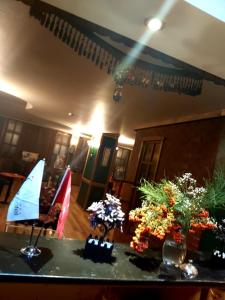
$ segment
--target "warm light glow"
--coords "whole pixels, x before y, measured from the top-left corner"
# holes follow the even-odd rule
[[[132,145],[133,147],[135,140],[127,137],[123,135],[120,135],[118,140],[118,144],[119,143],[126,145]]]
[[[90,120],[86,125],[82,125],[80,122],[74,125],[72,131],[72,143],[75,143],[78,138],[84,134],[92,136],[92,138],[88,143],[90,146],[95,147],[99,147],[102,134],[104,132],[105,128],[104,123],[105,125],[104,114],[105,116],[105,111],[104,107],[102,103],[99,103],[95,108],[91,116]]]
[[[73,134],[70,142],[71,145],[77,145],[79,140],[79,136],[75,136]]]
[[[94,137],[90,140],[87,142],[88,146],[92,148],[99,148],[101,140],[101,136],[96,136]]]
[[[85,125],[80,124],[82,123],[78,123],[73,126],[72,136],[72,143],[75,143],[79,136],[83,134],[88,134],[92,136],[93,138],[88,142],[88,146],[97,148],[99,147],[102,134],[104,131],[105,125],[104,127],[105,122],[104,117],[105,111],[104,107],[102,103],[99,103],[95,108],[91,116],[91,117],[90,121]]]
[[[85,132],[95,137],[101,136],[104,131],[105,126],[105,122],[104,118],[105,112],[104,105],[101,103],[99,103],[95,108],[91,116],[91,120],[88,123],[86,127],[85,125],[86,130]]]
[[[27,110],[29,110],[33,108],[35,106],[26,100],[31,98],[31,96],[28,90],[22,87],[24,86],[21,85],[12,83],[12,82],[2,79],[0,79],[0,91],[17,98],[21,100],[21,103],[24,102],[24,108]],[[12,99],[13,101],[13,98]]]
[[[156,18],[153,18],[149,20],[148,19],[147,24],[148,28],[153,32],[155,32],[161,29],[162,27],[162,21],[160,19]]]
[[[79,136],[80,138],[82,128],[80,123],[78,123],[74,125],[72,131],[72,136],[70,144],[73,145],[77,145],[79,140]]]
[[[0,91],[2,91],[10,95],[12,95],[19,98],[22,98],[22,95],[21,94],[16,87],[6,81],[5,81],[1,79],[0,80]]]
[[[89,121],[87,125],[88,126],[84,126],[84,132],[88,134],[91,134],[93,138],[89,141],[88,145],[91,147],[93,147],[98,148],[100,144],[102,134],[104,131],[105,125],[105,121],[104,117],[105,113],[104,105],[102,103],[98,103],[98,104],[95,108],[91,117],[90,123]]]

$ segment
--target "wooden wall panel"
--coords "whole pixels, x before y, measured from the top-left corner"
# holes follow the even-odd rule
[[[191,172],[195,178],[202,182],[203,177],[207,177],[212,175],[214,168],[220,139],[220,135],[225,119],[223,118],[213,118],[215,119],[210,119],[188,122],[177,124],[161,126],[137,130],[134,148],[128,170],[127,180],[134,181],[138,165],[138,159],[141,149],[142,141],[147,138],[164,138],[163,146],[156,176],[156,180],[160,180],[163,176],[171,179],[175,176],[179,176],[184,172]]]
[[[22,161],[22,151],[27,151],[32,152],[39,153],[39,158],[45,158],[47,163],[50,168],[51,164],[52,157],[57,131],[53,129],[39,126],[23,122],[23,128],[21,134],[19,143],[17,147],[17,152],[10,160],[13,166],[11,171],[17,172],[26,175],[34,165],[33,163],[29,163]],[[5,128],[5,124],[8,118],[0,117],[0,146],[3,141],[1,138],[4,136]],[[2,157],[0,157],[0,160],[8,161],[9,160]]]
[[[23,123],[23,128],[20,136],[20,140],[19,149],[22,154],[22,151],[34,152],[38,152],[37,145],[37,140],[39,129],[37,126],[31,124],[25,123]]]
[[[40,152],[40,157],[41,157],[45,158],[47,162],[50,162],[51,160],[53,150],[55,142],[56,135],[57,131],[52,129],[40,127],[39,130],[37,138],[37,150],[39,154]]]
[[[0,142],[1,144],[4,132],[6,120],[4,117],[0,116]]]

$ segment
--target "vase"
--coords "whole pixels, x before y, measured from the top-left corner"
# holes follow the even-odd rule
[[[185,234],[180,242],[175,241],[170,235],[168,236],[167,236],[163,244],[162,253],[163,264],[166,265],[174,265],[174,266],[178,265],[178,266],[182,264],[184,261],[186,255],[187,249],[186,241],[186,237]]]

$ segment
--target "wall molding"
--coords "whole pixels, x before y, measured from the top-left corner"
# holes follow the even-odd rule
[[[221,109],[223,110],[219,110],[211,112],[200,114],[198,114],[183,116],[175,118],[167,119],[165,120],[152,122],[144,124],[139,127],[134,129],[136,131],[137,131],[149,128],[162,126],[171,125],[187,122],[197,121],[200,120],[217,118],[225,116],[225,109]]]

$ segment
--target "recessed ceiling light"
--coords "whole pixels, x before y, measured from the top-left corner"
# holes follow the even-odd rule
[[[70,113],[69,111],[68,116],[74,116],[74,115],[71,111]]]
[[[145,23],[146,23],[147,27],[152,31],[154,32],[159,31],[162,27],[163,24],[161,20],[157,18],[150,18],[152,19],[147,19]]]

